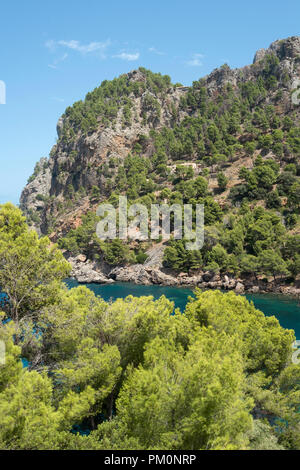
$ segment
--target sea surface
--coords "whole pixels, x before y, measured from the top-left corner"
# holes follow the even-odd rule
[[[115,283],[111,284],[85,284],[90,289],[98,296],[102,297],[105,301],[114,300],[118,298],[126,298],[129,294],[137,297],[144,296],[153,296],[155,300],[164,294],[169,300],[174,302],[175,308],[179,308],[182,312],[184,310],[189,297],[193,295],[193,290],[185,288],[152,285],[148,286],[128,283]],[[279,321],[282,327],[289,329],[294,329],[296,338],[300,340],[300,303],[295,299],[281,295],[269,294],[245,294],[246,298],[254,303],[255,307],[262,311],[265,315],[270,316],[274,315]],[[80,285],[74,280],[67,280],[67,284],[70,288]]]

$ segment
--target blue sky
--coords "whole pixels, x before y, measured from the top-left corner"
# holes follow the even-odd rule
[[[1,169],[0,204],[9,200],[17,204],[22,189],[33,170],[34,164],[41,156],[47,156],[56,139],[56,122],[67,106],[84,97],[86,93],[100,84],[102,80],[112,78],[140,66],[172,76],[172,82],[180,82],[187,85],[226,62],[232,67],[239,67],[251,63],[257,48],[266,47],[274,40],[299,34],[300,2],[296,0],[253,0],[247,3],[233,0],[222,1],[182,0],[152,0],[147,2],[142,0],[92,0],[80,1],[74,0],[16,1],[1,3],[0,54],[0,79],[6,83],[6,105],[0,105],[0,147]]]

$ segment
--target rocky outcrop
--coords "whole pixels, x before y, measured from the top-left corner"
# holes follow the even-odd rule
[[[234,289],[237,294],[243,294],[245,290],[245,288],[244,284],[240,283],[242,282],[237,282],[236,287],[235,285],[235,289]]]
[[[139,264],[124,266],[118,266],[113,268],[96,262],[87,261],[85,255],[80,255],[75,258],[67,258],[72,266],[72,271],[71,276],[81,283],[96,283],[103,284],[117,282],[124,282],[133,283],[139,285],[156,285],[186,287],[192,288],[197,287],[201,289],[219,289],[225,291],[234,290],[237,294],[252,293],[276,293],[300,299],[300,283],[298,282],[293,286],[282,284],[272,281],[268,282],[264,279],[238,279],[226,274],[220,274],[209,271],[199,272],[192,274],[171,272],[155,266],[143,265]]]
[[[25,212],[35,228],[41,234],[42,217],[46,204],[48,203],[51,185],[52,173],[52,169],[47,158],[41,158],[35,167],[34,173],[28,182],[21,195],[20,202],[21,208],[25,209]]]
[[[56,232],[60,233],[60,225],[57,221],[63,208],[65,222],[69,220],[71,224],[74,212],[81,207],[83,214],[92,209],[93,204],[88,197],[89,204],[86,208],[86,195],[90,194],[93,187],[99,188],[101,199],[105,199],[109,194],[106,183],[107,176],[103,170],[102,164],[110,166],[113,160],[122,160],[126,157],[138,140],[140,135],[148,135],[152,128],[158,129],[164,126],[170,126],[173,120],[172,109],[178,109],[180,98],[187,92],[179,88],[171,86],[166,92],[164,98],[146,91],[140,95],[129,95],[132,105],[131,112],[132,118],[130,124],[124,126],[123,109],[121,105],[114,123],[104,124],[99,119],[99,126],[93,132],[87,133],[77,129],[72,138],[66,141],[63,137],[64,126],[70,127],[66,117],[61,117],[57,124],[58,142],[51,150],[49,159],[43,159],[43,165],[37,164],[30,181],[24,189],[20,198],[20,206],[28,218],[28,222],[37,227],[42,234],[51,234],[52,239],[57,240]],[[138,70],[130,72],[126,75],[128,82],[145,81],[145,75]],[[149,96],[153,98],[160,109],[159,118],[154,116],[156,108],[146,103]],[[70,208],[71,192],[77,195],[76,201]],[[38,193],[44,197],[43,203],[37,197]],[[31,216],[32,213],[39,214],[33,220]],[[179,112],[182,118],[187,114]],[[41,167],[47,164],[47,170]],[[148,119],[145,121],[145,111]],[[65,231],[69,228],[66,224]]]
[[[162,244],[158,245],[155,245],[145,253],[149,256],[148,257],[144,263],[144,266],[150,268],[148,267],[152,267],[161,268],[163,265],[163,257],[165,246]]]
[[[146,267],[142,265],[132,265],[134,266],[118,267],[114,268],[108,275],[118,282],[131,282],[137,284],[149,285],[153,284],[162,285],[180,285],[179,280],[175,277],[167,274],[160,270],[156,268]]]
[[[75,278],[79,283],[97,283],[101,284],[114,283],[113,279],[109,278],[102,273],[98,264],[85,259],[87,258],[83,255],[79,255],[78,257],[74,258],[68,258],[68,260],[72,266],[71,277]]]
[[[300,55],[300,36],[293,36],[283,40],[279,40],[275,41],[270,45],[268,49],[259,49],[255,54],[253,62],[254,64],[264,59],[265,55],[269,53],[273,53],[277,55],[280,60],[286,60],[296,58]]]

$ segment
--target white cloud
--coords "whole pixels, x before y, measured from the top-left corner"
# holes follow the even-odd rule
[[[53,40],[48,40],[47,42],[46,40],[45,46],[52,52],[54,52],[56,47],[55,41]]]
[[[197,67],[203,65],[201,60],[204,56],[205,55],[198,53],[194,53],[196,54],[192,54],[192,58],[185,63],[189,66]]]
[[[102,42],[91,42],[87,44],[81,44],[80,41],[74,40],[68,40],[70,41],[62,40],[56,41],[52,40],[48,40],[44,45],[53,53],[58,47],[62,47],[76,51],[82,54],[86,54],[96,52],[103,58],[105,58],[105,52],[107,48],[111,43],[109,39]]]
[[[62,98],[56,97],[52,97],[51,99],[56,101],[59,102],[63,102],[66,101]]]
[[[165,53],[156,49],[155,47],[152,47],[148,48],[148,51],[158,55],[165,55]]]
[[[122,53],[113,56],[114,58],[118,58],[122,60],[130,61],[134,61],[139,59],[140,55],[140,53],[139,52],[133,53],[122,52]]]
[[[55,60],[54,60],[52,64],[48,64],[48,67],[55,69],[59,68],[58,67],[58,64],[64,61],[65,61],[68,56],[68,54],[66,53],[64,54],[60,57]]]
[[[83,45],[80,41],[72,39],[74,40],[49,40],[45,43],[45,47],[52,53],[54,53],[63,48],[68,50],[75,51],[83,55],[94,53],[104,59],[106,56],[107,48],[112,44],[110,39],[100,42],[95,41]],[[110,55],[110,57],[120,59],[126,61],[134,61],[138,60],[140,56],[140,52],[128,52],[123,49],[119,53],[114,55]],[[63,60],[62,58],[54,61],[48,66],[51,68],[57,68],[57,64]],[[164,54],[154,48],[149,48],[149,51],[160,55]]]
[[[93,52],[104,52],[106,48],[110,45],[110,40],[108,40],[104,42],[92,42],[88,44],[84,45],[80,43],[81,42],[75,40],[67,41],[61,41],[63,40],[57,42],[60,45],[79,52],[85,54]]]

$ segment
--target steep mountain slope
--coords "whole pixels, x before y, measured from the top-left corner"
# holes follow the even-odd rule
[[[201,268],[231,272],[255,272],[256,268],[243,266],[242,258],[248,256],[244,264],[257,261],[272,247],[280,259],[261,258],[260,265],[286,263],[276,272],[271,267],[261,270],[267,274],[288,276],[288,272],[296,276],[299,269],[298,246],[299,220],[300,130],[299,125],[300,37],[292,37],[272,43],[268,49],[257,51],[252,65],[232,71],[226,64],[188,87],[171,84],[170,78],[141,68],[111,81],[105,81],[85,98],[67,109],[57,124],[58,142],[51,150],[49,159],[42,159],[36,166],[34,173],[21,195],[21,207],[30,222],[43,234],[49,234],[54,241],[67,237],[60,245],[73,253],[83,252],[91,259],[100,251],[110,265],[145,260],[144,252],[150,246],[136,245],[129,252],[114,257],[109,251],[122,251],[120,247],[98,246],[95,240],[87,241],[93,230],[95,219],[92,214],[101,201],[108,200],[115,205],[118,194],[126,194],[129,200],[142,202],[147,205],[157,201],[172,203],[201,202],[205,203],[205,222],[209,236],[205,252],[188,257],[178,242],[171,244],[164,263],[167,268],[186,271]],[[291,250],[285,246],[288,242],[297,247]]]
[[[73,216],[84,213],[92,206],[89,197],[92,193],[92,189],[97,186],[103,199],[109,195],[113,187],[118,187],[110,180],[118,167],[139,141],[142,135],[149,135],[150,129],[158,129],[164,126],[171,127],[174,120],[171,109],[178,109],[181,96],[185,93],[183,88],[176,88],[171,85],[169,78],[141,69],[129,73],[111,82],[104,81],[99,88],[88,94],[85,101],[75,103],[72,108],[68,108],[57,124],[58,142],[51,150],[48,165],[44,159],[37,163],[34,173],[21,196],[21,207],[29,216],[42,233],[50,233],[52,228],[61,229],[61,220],[56,218],[62,212],[67,227]],[[144,153],[149,157],[153,154],[150,148]]]

